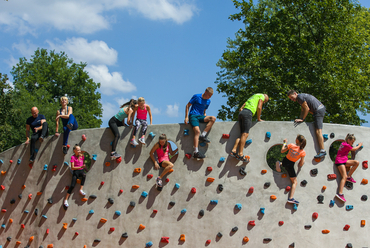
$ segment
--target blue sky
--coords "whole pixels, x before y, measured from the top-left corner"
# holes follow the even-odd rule
[[[51,1],[3,0],[0,4],[0,33],[2,38],[0,45],[0,72],[9,76],[11,83],[10,69],[18,62],[20,57],[30,58],[38,47],[64,52],[76,62],[84,61],[88,64],[86,69],[95,82],[101,82],[103,113],[103,127],[107,127],[108,120],[119,110],[119,106],[131,98],[144,97],[153,110],[153,124],[174,123],[183,123],[185,106],[193,94],[204,92],[205,88],[210,86],[216,89],[215,80],[219,69],[216,65],[227,45],[227,38],[233,38],[236,31],[242,27],[242,23],[229,21],[228,16],[237,12],[231,0],[202,1],[198,0],[82,0],[78,1],[62,0]],[[218,109],[226,102],[226,98],[216,92],[211,99],[211,104],[206,114],[217,116]],[[361,5],[370,8],[370,0],[360,0]],[[370,116],[365,117],[370,122]],[[370,126],[369,122],[365,126]]]

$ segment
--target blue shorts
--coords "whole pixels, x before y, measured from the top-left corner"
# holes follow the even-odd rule
[[[190,115],[189,117],[189,121],[192,127],[199,126],[200,121],[202,123],[206,122],[204,121],[205,117],[204,115]]]

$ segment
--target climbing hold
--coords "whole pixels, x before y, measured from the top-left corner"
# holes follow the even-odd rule
[[[335,136],[335,134],[333,133],[332,134],[331,132],[330,137],[332,140]]]
[[[145,225],[141,224],[140,223],[139,228],[140,230],[144,230],[146,228]]]
[[[102,223],[106,223],[107,221],[107,219],[103,218],[101,218],[100,221]]]
[[[252,194],[254,191],[254,187],[250,187],[248,191],[249,194]]]
[[[211,242],[211,240],[207,240],[206,243],[206,244],[210,244]]]
[[[47,199],[47,202],[50,204],[54,203],[53,202],[52,198],[51,197]]]
[[[21,224],[21,228],[24,229],[25,228],[25,224]]]
[[[158,211],[159,210],[153,209],[153,213],[156,214]]]
[[[123,189],[120,189],[119,193],[122,194],[123,193]]]
[[[115,229],[116,228],[112,227],[108,230],[111,232],[115,231]]]
[[[267,188],[272,184],[269,182],[265,182],[264,187]]]
[[[143,191],[141,195],[142,197],[146,198],[148,196],[148,192],[144,191]]]
[[[32,194],[29,194],[28,197],[30,199],[32,199]]]
[[[80,234],[77,232],[75,232],[75,235],[78,236]]]
[[[286,172],[285,174],[284,172],[281,176],[282,178],[286,178],[287,176]]]
[[[5,229],[7,227],[5,226],[7,225],[3,224],[2,223],[1,228]]]
[[[16,202],[14,198],[12,200],[11,198],[10,204],[14,204]]]
[[[108,198],[108,202],[111,204],[114,204],[114,199],[110,198]]]
[[[47,216],[46,215],[42,215],[42,218],[47,219]]]
[[[301,183],[302,186],[306,186],[307,185],[307,181],[306,180],[302,180]]]
[[[0,159],[0,163],[3,164],[4,163],[3,160]]]
[[[210,200],[210,204],[213,205],[217,205],[218,204],[218,200]]]
[[[240,167],[239,172],[239,173],[244,176],[248,173],[245,171],[245,167]]]
[[[96,239],[93,241],[98,243],[102,241],[99,239]]]
[[[285,189],[288,193],[291,189],[290,185],[289,187],[288,185]]]
[[[192,156],[192,154],[188,153],[186,153],[185,155],[189,160]]]
[[[207,171],[212,171],[213,170],[212,167],[207,167]]]
[[[141,168],[135,168],[134,171],[134,173],[140,173],[141,172]]]
[[[21,159],[18,159],[17,162],[18,166],[21,162]]]
[[[165,182],[169,182],[170,180],[171,179],[167,178],[166,177]]]
[[[77,221],[77,218],[72,218],[72,221],[75,222]]]
[[[130,205],[131,207],[135,207],[136,203],[134,201],[130,201]]]
[[[220,231],[217,235],[220,239],[223,235]]]
[[[196,193],[196,189],[197,188],[193,187],[192,186],[191,193],[195,194]]]
[[[337,177],[337,175],[335,174],[328,174],[327,177],[329,180],[334,179],[338,178]]]
[[[116,158],[116,162],[119,163],[123,162],[122,161],[122,157],[118,157],[120,158]]]
[[[16,245],[20,245],[21,243],[21,241],[16,241]]]
[[[272,200],[276,200],[278,198],[274,195],[271,195],[270,198]]]
[[[368,167],[368,161],[363,161],[362,164],[363,168],[367,169]]]
[[[223,185],[221,184],[218,185],[218,189],[221,193],[223,190]]]
[[[305,229],[309,229],[313,226],[309,225],[305,225],[304,227]]]
[[[175,183],[175,186],[173,186],[177,189],[181,188],[180,187],[180,184],[179,183]]]
[[[119,210],[115,211],[115,215],[120,216],[121,215],[121,211],[117,211]]]
[[[43,168],[44,171],[46,171],[48,167],[48,165],[46,163]]]
[[[38,196],[42,195],[42,192],[40,191],[38,192],[37,193]]]
[[[206,181],[209,182],[213,182],[215,179],[216,178],[208,177]]]
[[[185,214],[187,211],[187,209],[182,209],[181,212],[181,214]]]
[[[96,161],[97,159],[97,154],[92,154],[92,160]]]
[[[323,235],[324,234],[326,234],[330,233],[330,230],[326,229],[324,230],[322,230]]]
[[[232,232],[234,232],[238,231],[238,227],[236,226],[232,228]]]
[[[124,233],[120,236],[123,238],[128,238],[128,236],[127,232]]]
[[[6,171],[1,171],[1,174],[4,175],[6,174]]]
[[[293,204],[293,208],[296,212],[298,208],[298,204]]]
[[[188,136],[189,134],[189,130],[188,129],[184,129],[184,136]]]
[[[6,209],[2,209],[2,210],[0,211],[4,213],[8,211]]]
[[[260,208],[260,210],[261,214],[265,214],[265,208]]]
[[[349,189],[353,189],[353,183],[348,181],[345,182],[345,187],[347,187]]]
[[[322,191],[325,191],[327,187],[325,185],[322,187]]]
[[[366,201],[368,199],[367,195],[362,195],[361,198],[362,201]]]
[[[89,212],[89,214],[94,214],[94,210],[92,208]]]
[[[170,201],[169,205],[172,206],[176,205],[175,204],[175,201]]]
[[[314,219],[317,219],[318,217],[318,213],[316,212],[315,211],[312,215],[313,220]]]
[[[310,171],[312,175],[317,175],[318,174],[318,170],[319,169],[315,168]]]
[[[32,236],[29,238],[29,242],[32,242],[34,240],[34,236]]]
[[[5,190],[5,186],[3,185],[1,185],[0,188],[1,190]]]
[[[266,132],[266,138],[269,139],[271,138],[271,132]]]
[[[224,162],[225,161],[225,157],[221,157],[219,161],[220,162]]]
[[[81,201],[84,202],[88,201],[88,198],[82,198]]]
[[[12,238],[13,237],[8,236],[7,239],[8,242],[10,242]]]
[[[68,227],[68,223],[63,223],[63,229],[67,229]]]
[[[324,196],[320,194],[317,198],[318,202],[319,203],[323,203],[324,197]]]
[[[30,212],[28,210],[24,210],[24,213],[27,214]]]
[[[96,199],[97,197],[97,196],[93,194],[94,195],[90,195],[89,198]]]
[[[13,160],[9,160],[10,163],[13,163]]]
[[[66,160],[63,164],[66,166],[69,166],[69,164]]]
[[[256,225],[254,219],[253,221],[249,221],[248,224],[248,225],[253,226],[255,226]]]
[[[148,247],[150,247],[154,244],[152,243],[154,242],[150,241],[145,244],[147,248]]]
[[[22,194],[19,194],[18,197],[20,199],[22,199]]]
[[[266,174],[267,172],[267,170],[263,169],[265,170],[261,170],[261,174]]]
[[[56,171],[57,165],[55,165],[57,164],[53,165],[52,171]]]
[[[263,240],[264,242],[268,242],[272,241],[272,238],[264,238]]]
[[[351,225],[346,224],[343,229],[347,231],[349,230],[350,226]]]
[[[137,185],[133,185],[132,187],[133,189],[137,189],[141,186]]]
[[[353,205],[346,205],[346,210],[352,210],[353,209]]]
[[[323,134],[324,141],[325,140],[329,139],[328,138],[328,134]]]
[[[153,174],[148,174],[147,177],[147,179],[151,179],[153,176]]]
[[[156,134],[155,134],[152,132],[150,132],[149,135],[151,138],[154,138]]]
[[[85,134],[82,135],[82,139],[84,142],[87,138]]]
[[[231,136],[228,134],[223,134],[222,137],[223,139],[227,139]]]
[[[202,216],[204,216],[204,212],[205,213],[203,209],[199,211],[199,215]]]
[[[329,206],[332,207],[334,206],[335,202],[334,200],[330,200],[330,202]]]
[[[361,220],[361,225],[362,227],[365,226],[366,222],[365,220]]]
[[[31,170],[33,167],[33,163],[30,163],[28,164]]]
[[[250,145],[252,143],[252,139],[250,139],[246,141],[246,145]]]
[[[362,179],[361,184],[368,184],[368,179],[364,179],[366,178]]]
[[[26,187],[26,185],[22,185],[22,187],[20,188],[25,189]]]
[[[179,240],[183,242],[185,242],[185,234],[181,234],[180,237],[180,239]]]
[[[242,204],[238,203],[235,205],[235,209],[240,210],[242,209]]]
[[[279,226],[282,226],[284,223],[284,221],[279,221],[278,225],[279,223]]]
[[[246,235],[243,239],[243,242],[246,243],[250,240],[249,239]]]
[[[50,244],[46,247],[49,248],[53,248],[55,246],[52,244]]]
[[[105,163],[105,167],[106,165],[107,167],[111,165],[112,164],[108,161],[106,161]]]

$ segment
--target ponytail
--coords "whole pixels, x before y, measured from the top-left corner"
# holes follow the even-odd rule
[[[348,140],[352,140],[350,141],[354,140],[355,142],[356,139],[354,135],[355,134],[350,134],[348,133],[345,139],[345,140],[348,144]]]
[[[129,105],[129,108],[133,109],[137,103],[137,101],[133,99],[131,99],[131,100],[127,102],[120,106],[120,108],[122,108],[128,105]]]
[[[302,135],[297,135],[297,139],[300,143],[300,150],[303,150],[305,148],[306,144],[306,140],[304,136]]]

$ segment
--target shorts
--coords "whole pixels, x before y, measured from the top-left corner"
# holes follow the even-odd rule
[[[284,158],[282,162],[282,165],[287,171],[290,178],[297,177],[295,170],[294,169],[294,165],[296,163],[291,161],[285,157]]]
[[[239,113],[238,118],[240,129],[241,134],[245,133],[249,133],[249,131],[252,125],[252,121],[253,113],[248,109],[244,109]]]
[[[336,163],[334,164],[338,167],[342,165],[344,165],[345,167],[346,163]]]
[[[205,116],[203,115],[190,115],[189,117],[189,121],[192,127],[199,126],[199,123],[204,123],[205,121],[204,122]]]
[[[324,105],[323,107],[317,110],[313,115],[315,128],[318,129],[322,129],[323,127],[323,120],[325,115],[326,109]]]

